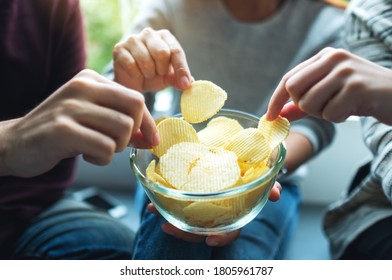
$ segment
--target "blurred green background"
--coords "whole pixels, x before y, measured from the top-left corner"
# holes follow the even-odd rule
[[[88,67],[98,72],[102,72],[104,68],[112,59],[112,51],[114,46],[121,38],[124,29],[132,20],[137,10],[137,0],[80,0],[81,6],[84,14],[87,33],[87,59]]]

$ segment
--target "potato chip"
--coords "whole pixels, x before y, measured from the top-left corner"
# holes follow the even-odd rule
[[[243,183],[248,183],[260,177],[264,174],[269,170],[269,168],[265,162],[266,161],[264,161],[257,165],[254,165],[248,169],[246,171],[241,177]]]
[[[181,96],[181,112],[185,120],[190,123],[199,123],[204,121],[210,118],[218,112],[222,108],[224,104],[227,99],[227,93],[221,88],[213,83],[209,81],[200,80],[192,83],[188,89],[184,90]]]
[[[171,196],[156,192],[155,195],[158,202],[160,206],[162,206],[165,210],[169,212],[173,215],[177,217],[182,217],[180,218],[185,219],[184,213],[183,212],[184,208],[194,202],[187,200],[179,200],[181,199],[171,197]]]
[[[242,130],[232,137],[225,146],[224,148],[230,151],[232,151],[238,156],[238,160],[248,164],[252,164],[261,162],[265,160],[270,152],[269,146],[266,140],[259,130],[255,128],[247,128]]]
[[[247,163],[240,161],[239,160],[238,164],[241,170],[241,176],[243,176],[248,170],[252,168],[256,168],[260,165],[265,165],[268,160],[263,161],[258,163]]]
[[[243,129],[240,123],[236,120],[229,118],[221,116],[221,117],[214,118],[210,120],[206,127],[197,133],[201,143],[205,144],[206,146],[213,147],[219,147],[224,146],[228,139],[233,136],[238,132]]]
[[[155,121],[155,125],[157,125],[162,121],[168,118],[169,117],[162,116],[164,117],[160,117],[154,120]]]
[[[211,222],[211,227],[215,227],[220,225],[231,224],[235,221],[238,216],[238,214],[237,213],[233,213],[233,212],[230,208],[230,211],[227,211],[222,215],[213,220],[212,224]]]
[[[147,167],[146,170],[146,176],[151,180],[155,182],[157,181],[154,175],[155,173],[155,171],[156,161],[154,160],[153,159]]]
[[[167,118],[160,121],[157,126],[157,129],[160,136],[161,140],[160,144],[152,148],[152,152],[158,157],[160,157],[165,154],[168,149],[174,145],[181,142],[196,142],[194,143],[200,142],[198,138],[197,133],[194,128],[190,124],[183,120],[178,118]]]
[[[289,133],[290,125],[289,121],[287,119],[280,116],[274,120],[272,121],[267,121],[265,115],[260,118],[260,120],[258,126],[258,128],[262,133],[267,140],[270,146],[271,150],[273,149],[285,140]]]
[[[209,148],[199,143],[184,142],[173,145],[160,159],[160,173],[168,182],[171,185],[177,189],[182,189],[184,185],[189,181],[188,177],[190,172],[194,166],[200,159],[203,155],[209,153]]]
[[[173,188],[160,174],[156,172],[156,161],[154,160],[152,160],[146,169],[146,175],[150,180],[159,184],[165,186],[169,188]]]
[[[220,216],[215,219],[213,225],[216,226],[221,224],[234,223],[237,219],[241,218],[252,210],[260,201],[260,193],[264,191],[265,188],[262,185],[252,190],[245,193],[242,193],[233,197],[215,202],[216,205],[228,207],[227,212]],[[257,192],[254,191],[257,190]]]
[[[224,190],[229,188],[236,184],[240,176],[240,169],[237,163],[237,156],[232,152],[221,149],[216,151],[212,150],[208,153],[204,154],[190,169],[187,182],[180,188],[183,190],[188,192],[209,193]]]
[[[238,161],[238,164],[240,168],[241,172],[241,176],[243,176],[247,170],[251,168],[251,166],[252,168],[254,164],[251,164],[240,161]]]
[[[213,226],[214,221],[221,216],[226,215],[229,210],[230,212],[230,207],[226,207],[214,204],[210,202],[195,202],[184,208],[184,215],[188,222],[193,225],[200,226]]]

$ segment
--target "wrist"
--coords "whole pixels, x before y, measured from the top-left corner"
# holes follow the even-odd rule
[[[0,176],[8,176],[12,174],[11,170],[10,169],[7,164],[7,158],[9,153],[8,149],[9,150],[8,146],[9,141],[7,141],[9,132],[8,132],[10,127],[14,121],[15,120],[10,120],[6,121],[0,122]]]

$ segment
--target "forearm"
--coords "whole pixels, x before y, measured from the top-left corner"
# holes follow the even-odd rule
[[[13,123],[14,123],[18,120],[16,119],[12,119],[14,120],[9,120],[0,122],[0,176],[6,176],[11,175],[12,172],[10,171],[8,166],[7,163],[7,154],[9,154],[9,144],[8,137],[9,131]]]
[[[312,117],[307,117],[298,121],[292,122],[289,136],[287,137],[286,142],[287,153],[285,163],[286,167],[289,172],[292,172],[310,159],[318,154],[333,141],[335,133],[335,129],[333,124],[324,120]]]
[[[285,166],[288,172],[290,173],[296,170],[300,166],[312,157],[313,153],[313,149],[312,144],[306,136],[300,133],[295,132],[291,132],[287,138],[285,142],[287,151],[286,153]]]
[[[373,111],[370,115],[374,116],[376,118],[380,121],[386,124],[391,125],[392,125],[392,110],[391,112],[392,104],[392,83],[391,85],[387,84],[385,89],[378,92],[374,93],[374,99],[373,108],[372,106]],[[391,74],[392,74],[392,71],[388,70]]]

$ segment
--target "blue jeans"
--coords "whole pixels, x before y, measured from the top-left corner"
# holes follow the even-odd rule
[[[166,222],[163,217],[159,217],[146,211],[146,206],[149,201],[147,197],[142,189],[141,185],[138,185],[136,199],[136,204],[142,213],[141,224],[136,236],[134,245],[133,259],[155,260],[160,259],[186,259],[184,260],[197,259],[203,260],[212,259],[217,259],[221,260],[226,259],[236,260],[249,259],[259,260],[264,259],[282,259],[288,244],[296,226],[299,214],[301,200],[298,187],[294,185],[283,185],[283,189],[280,200],[276,202],[268,202],[255,219],[241,229],[241,233],[238,239],[224,247],[212,247],[208,246],[204,243],[192,243],[180,240],[164,233],[161,229],[161,225]]]
[[[134,235],[130,229],[117,220],[105,213],[95,210],[83,203],[72,199],[62,199],[57,203],[36,218],[20,238],[16,245],[12,259],[119,259],[130,259],[132,254],[132,250]]]

